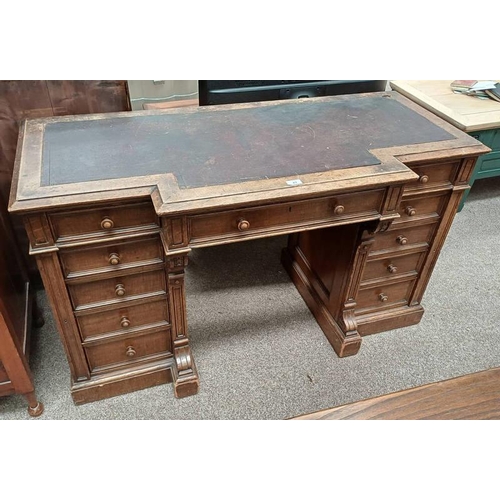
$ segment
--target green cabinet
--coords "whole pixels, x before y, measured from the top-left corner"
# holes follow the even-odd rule
[[[477,161],[474,172],[469,183],[470,183],[471,189],[475,180],[496,176],[500,176],[500,128],[488,130],[468,133],[473,137],[492,149],[490,153],[480,156]],[[458,211],[462,209],[470,190],[469,188],[463,195]]]

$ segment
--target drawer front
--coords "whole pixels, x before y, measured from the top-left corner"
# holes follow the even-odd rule
[[[401,201],[399,212],[401,217],[396,224],[417,219],[423,217],[428,217],[434,215],[440,215],[445,208],[449,197],[448,193],[443,195],[419,197],[405,198]]]
[[[66,276],[77,272],[105,269],[112,270],[125,269],[139,265],[145,265],[155,263],[163,262],[163,251],[158,237],[147,239],[122,243],[116,243],[104,245],[88,247],[84,249],[66,250],[60,251],[60,255]]]
[[[500,175],[500,152],[491,152],[493,153],[488,153],[482,156],[478,159],[478,163],[476,167],[476,173],[482,174],[486,174],[490,173],[493,175]]]
[[[404,190],[421,189],[434,188],[441,185],[446,186],[453,184],[459,167],[459,162],[447,162],[415,167],[410,167],[415,173],[419,175],[419,179],[415,182],[408,185]]]
[[[437,227],[437,223],[433,223],[398,229],[392,229],[389,231],[381,233],[377,233],[371,250],[371,254],[381,251],[396,251],[408,248],[414,245],[421,245],[430,243]]]
[[[376,215],[380,210],[385,191],[377,190],[364,193],[348,194],[306,201],[286,203],[249,209],[243,209],[190,217],[191,237],[192,242],[221,238],[227,236],[246,235],[275,230],[276,231],[289,229],[302,224],[325,223],[331,221],[352,219],[359,215]]]
[[[127,306],[121,307],[108,311],[77,316],[77,318],[83,338],[86,339],[89,337],[110,332],[126,332],[133,328],[160,323],[168,324],[169,317],[168,312],[168,305],[166,300],[157,300],[157,301],[131,306]]]
[[[119,300],[124,300],[141,295],[159,292],[166,292],[166,285],[164,271],[153,271],[136,274],[121,276],[105,280],[101,280],[89,283],[70,285],[69,289],[73,304],[75,308],[86,305]]]
[[[83,210],[75,212],[68,212],[50,215],[50,219],[56,240],[75,238],[84,235],[93,235],[98,236],[119,234],[131,229],[142,227],[150,227],[159,226],[158,218],[151,203],[140,203],[142,204],[129,205],[89,210]]]
[[[410,272],[418,273],[425,258],[427,252],[421,252],[409,254],[392,256],[369,260],[367,263],[363,276],[363,281],[378,279],[384,279],[393,277]]]
[[[96,345],[84,345],[91,371],[113,366],[133,363],[142,360],[146,357],[158,354],[166,354],[171,352],[171,338],[170,331],[167,329],[161,331],[149,334],[124,338]]]
[[[378,286],[359,290],[356,301],[357,307],[356,311],[364,313],[370,310],[402,305],[406,305],[408,302],[415,283],[415,280],[389,284],[385,283]]]

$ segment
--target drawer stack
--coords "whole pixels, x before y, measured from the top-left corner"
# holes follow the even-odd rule
[[[59,249],[59,260],[81,339],[81,343],[91,376],[129,370],[135,366],[139,367],[171,356],[171,338],[165,274],[164,253],[159,234],[160,226],[158,218],[150,203],[139,203],[130,205],[60,213],[48,215],[55,242]]]
[[[419,281],[427,279],[425,268],[438,231],[444,221],[443,216],[449,204],[453,184],[458,172],[459,162],[448,162],[411,167],[419,176],[418,181],[405,187],[399,210],[400,217],[392,223],[388,231],[376,234],[369,254],[356,301],[357,305],[356,313],[361,334],[367,334],[390,329],[391,318],[400,318],[417,307],[421,310],[419,305],[420,297],[415,294]],[[394,323],[394,328],[402,325]],[[377,324],[377,316],[381,319]]]

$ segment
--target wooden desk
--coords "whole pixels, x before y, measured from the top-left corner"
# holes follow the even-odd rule
[[[476,180],[500,175],[500,103],[491,99],[484,100],[460,94],[454,94],[450,87],[452,80],[428,80],[426,81],[398,81],[390,82],[392,88],[466,132],[490,148],[491,152],[479,158],[469,183],[471,187]],[[459,209],[461,211],[470,190],[464,193]]]
[[[489,151],[484,145],[394,92],[210,107],[29,120],[21,128],[10,210],[24,215],[28,233],[69,360],[72,376],[72,396],[78,404],[170,381],[178,398],[196,393],[200,382],[191,352],[187,326],[184,279],[190,249],[290,233],[282,261],[339,357],[354,354],[360,349],[362,335],[418,323],[423,313],[420,301],[478,155]]]

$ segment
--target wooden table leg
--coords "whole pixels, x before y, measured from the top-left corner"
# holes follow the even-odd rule
[[[29,415],[33,417],[37,417],[41,415],[43,413],[44,409],[44,405],[40,402],[37,399],[35,392],[34,391],[23,395],[24,396],[28,402],[28,411]]]

